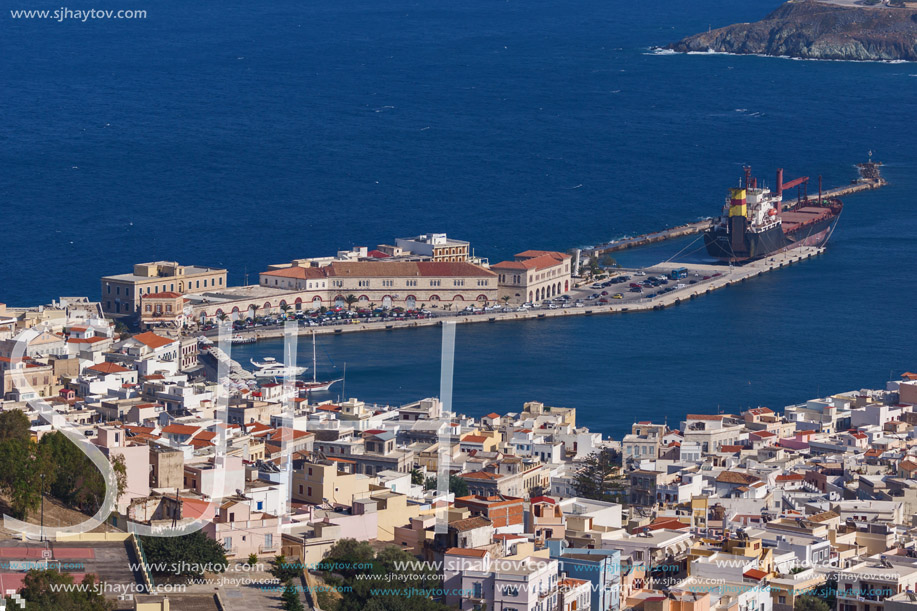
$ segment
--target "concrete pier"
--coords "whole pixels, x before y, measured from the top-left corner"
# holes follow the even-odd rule
[[[368,331],[387,331],[440,325],[442,320],[449,320],[460,324],[491,323],[510,321],[548,319],[575,316],[630,313],[657,310],[677,305],[771,271],[785,267],[822,254],[825,248],[800,247],[738,266],[733,266],[673,263],[662,263],[640,270],[619,270],[624,273],[643,271],[650,275],[665,274],[678,267],[685,267],[709,278],[662,295],[651,298],[638,297],[634,299],[622,300],[607,305],[599,304],[553,309],[535,308],[523,311],[449,315],[420,320],[391,321],[370,323],[358,322],[332,326],[316,327],[301,327],[298,331],[299,335],[341,334]],[[254,334],[257,339],[283,338],[283,327],[236,332],[236,336]]]

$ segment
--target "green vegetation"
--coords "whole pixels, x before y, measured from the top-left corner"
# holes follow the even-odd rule
[[[299,565],[298,561],[288,561],[284,555],[279,555],[274,559],[270,572],[276,579],[283,583],[299,578],[302,569]]]
[[[794,606],[794,611],[830,611],[830,608],[825,600],[815,596],[809,595],[803,595],[796,598]]]
[[[449,491],[457,497],[467,496],[469,493],[467,483],[464,479],[456,475],[449,475]],[[433,490],[437,488],[437,476],[431,476],[426,479],[424,486],[425,490]]]
[[[74,585],[74,580],[71,575],[53,570],[31,570],[26,574],[20,594],[22,598],[26,603],[25,611],[41,611],[53,609],[57,611],[111,611],[115,608],[113,602],[106,600],[102,594],[94,589],[97,583],[94,575],[86,575],[80,584],[86,586],[84,591],[64,591],[56,586]],[[19,609],[18,605],[7,598],[6,609]],[[58,591],[52,591],[51,586],[55,586]]]
[[[415,468],[411,472],[411,479],[412,485],[425,485],[425,482],[423,474],[421,471]]]
[[[586,498],[597,500],[621,502],[626,495],[626,485],[620,478],[620,473],[622,462],[622,454],[618,451],[606,448],[599,452],[592,454],[584,461],[582,466],[575,476],[574,485],[577,495]]]
[[[304,611],[304,607],[301,601],[299,592],[292,580],[286,582],[282,595],[282,608],[286,611]]]
[[[217,573],[225,570],[227,562],[223,546],[200,531],[177,537],[139,537],[146,561],[153,569],[154,575],[187,577],[198,579],[203,577],[204,571]]]
[[[258,564],[258,557],[256,554],[252,553],[248,555],[247,564],[249,566],[253,566]]]
[[[418,590],[428,590],[441,588],[441,576],[430,566],[419,562],[409,553],[396,547],[387,547],[377,552],[366,542],[359,542],[352,539],[343,539],[333,546],[323,563],[334,563],[335,571],[325,573],[324,578],[329,586],[341,588],[342,597],[337,600],[330,596],[320,597],[320,605],[324,611],[445,611],[450,608],[427,597],[418,594]],[[396,563],[402,563],[409,568],[397,568]],[[363,575],[364,579],[355,579],[357,574]]]
[[[25,519],[40,506],[42,494],[50,494],[68,506],[91,514],[99,509],[105,494],[105,480],[89,457],[64,435],[57,431],[44,435],[39,443],[35,443],[29,431],[30,423],[26,415],[19,409],[0,413],[0,490],[9,500],[11,514],[18,519]],[[121,497],[126,487],[126,469],[123,457],[117,456],[111,462],[116,475],[117,496]]]

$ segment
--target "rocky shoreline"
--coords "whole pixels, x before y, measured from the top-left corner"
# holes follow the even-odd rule
[[[880,5],[870,6],[862,5],[850,6],[810,0],[788,1],[759,22],[736,24],[694,35],[664,47],[675,52],[712,52],[775,56],[808,59],[870,61],[917,61],[917,10]]]

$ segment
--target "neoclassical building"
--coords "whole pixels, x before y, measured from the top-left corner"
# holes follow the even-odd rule
[[[506,297],[511,303],[528,302],[536,302],[559,296],[569,291],[572,286],[572,256],[561,252],[549,251],[530,250],[516,254],[513,261],[505,261],[491,266],[491,270],[498,274],[499,292],[498,298],[502,300]]]
[[[370,261],[362,262],[336,261],[324,267],[309,267],[293,264],[287,267],[275,266],[259,275],[259,285],[236,287],[191,296],[192,319],[196,321],[217,319],[224,315],[236,319],[288,311],[309,311],[320,307],[387,308],[402,307],[406,309],[435,308],[461,309],[472,304],[480,305],[497,303],[498,293],[497,274],[485,268],[466,262],[405,261]]]

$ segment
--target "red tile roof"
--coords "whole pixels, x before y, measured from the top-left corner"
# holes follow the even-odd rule
[[[521,270],[533,270],[538,271],[554,267],[562,264],[564,259],[559,259],[551,254],[544,254],[523,260],[509,261],[504,261],[491,266],[492,269]]]
[[[161,432],[168,434],[189,435],[193,435],[202,429],[198,427],[178,424],[172,424],[163,428]]]
[[[148,331],[134,336],[131,338],[153,349],[159,348],[175,342],[176,340],[156,335],[155,333]]]
[[[106,374],[121,373],[131,371],[131,370],[115,363],[108,362],[104,362],[87,368],[88,370]]]
[[[333,262],[324,269],[329,277],[460,277],[494,277],[496,274],[482,267],[466,262],[443,262],[421,261],[408,262],[400,261],[390,261],[368,262]]]
[[[457,548],[450,548],[446,550],[445,555],[457,556],[474,557],[483,558],[487,554],[486,550],[477,549]]]
[[[146,294],[141,297],[143,299],[151,298],[156,299],[165,299],[170,298],[174,299],[183,297],[182,293],[168,291],[167,292],[151,293]]]
[[[266,276],[299,279],[316,279],[325,278],[326,274],[323,268],[313,267],[292,266],[291,267],[265,272],[261,274]]]

